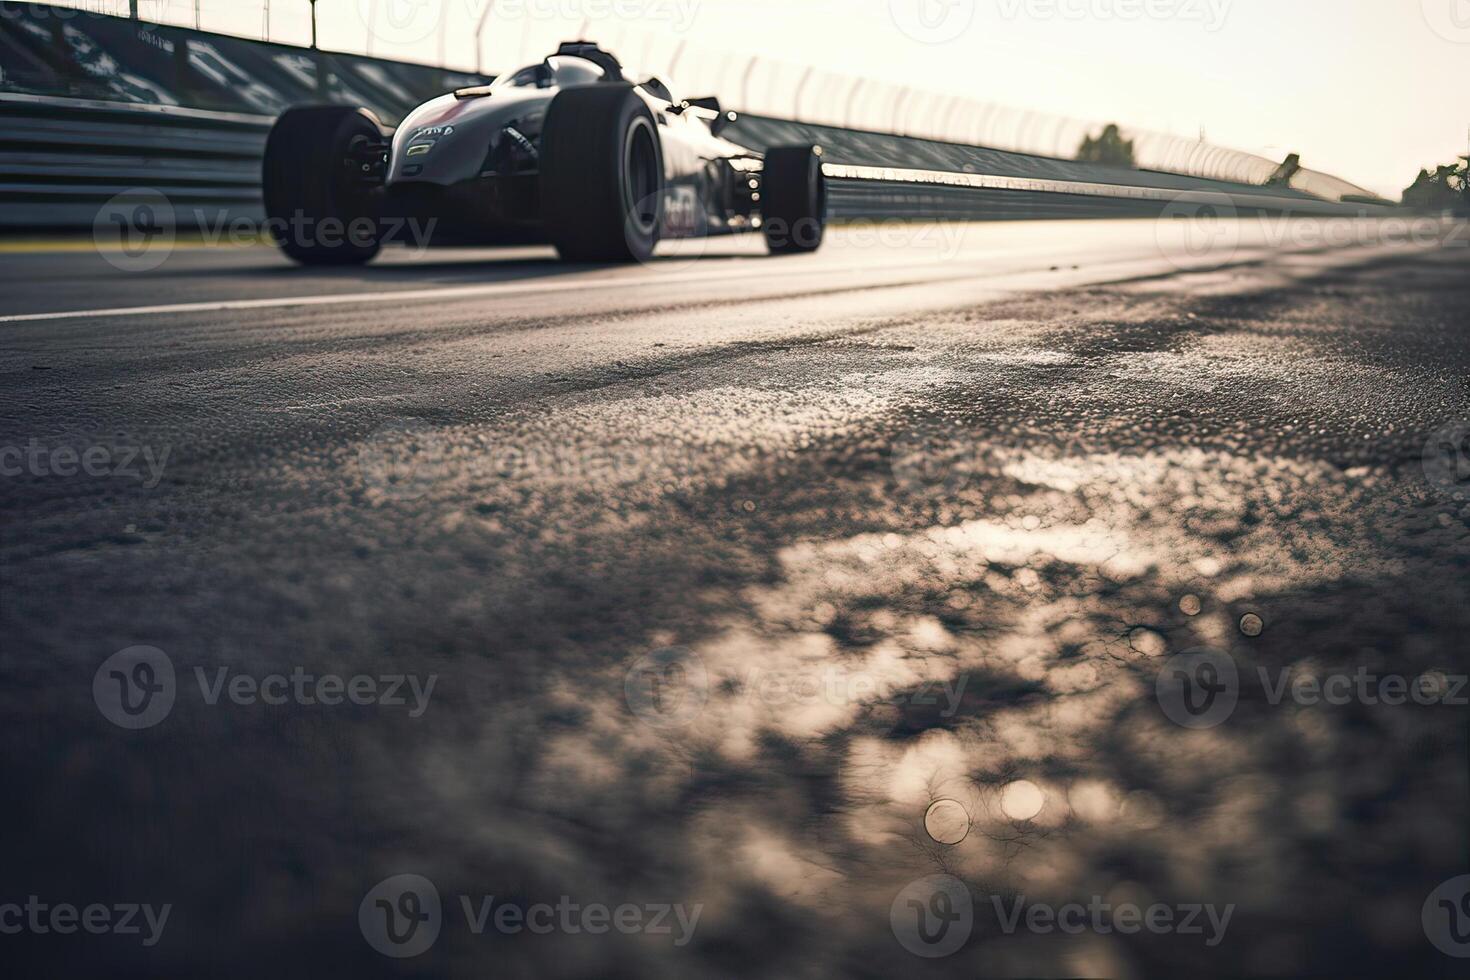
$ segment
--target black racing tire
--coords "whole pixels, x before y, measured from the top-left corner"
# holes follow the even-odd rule
[[[631,84],[606,82],[568,87],[557,94],[548,109],[541,140],[540,157],[542,215],[547,236],[563,258],[570,261],[623,263],[648,261],[656,245],[663,219],[664,168],[661,139],[653,114]]]
[[[383,142],[383,127],[369,110],[343,106],[290,108],[278,120],[268,136],[263,167],[263,194],[269,232],[276,245],[293,260],[306,266],[361,265],[376,257],[382,245],[378,212],[368,192],[358,189],[350,158],[355,141]]]
[[[765,157],[761,189],[763,230],[770,254],[796,254],[816,252],[823,244],[827,221],[827,189],[822,167],[822,150],[818,145],[777,146],[768,150]]]

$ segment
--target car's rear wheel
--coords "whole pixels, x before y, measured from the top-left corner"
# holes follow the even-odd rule
[[[797,254],[817,251],[824,240],[827,221],[827,198],[825,178],[822,171],[822,149],[816,145],[772,147],[766,153],[761,187],[763,231],[771,254]]]
[[[652,112],[629,83],[598,83],[567,88],[558,93],[549,107],[542,134],[540,154],[542,212],[547,235],[563,258],[574,261],[605,262],[645,261],[652,255],[662,222],[664,175],[661,141]]]
[[[368,165],[369,149],[384,143],[383,129],[375,116],[367,110],[343,106],[290,108],[276,123],[268,137],[263,168],[263,193],[269,234],[281,250],[300,264],[316,266],[363,264],[377,255],[381,246],[380,223],[370,188],[363,179],[361,168]]]

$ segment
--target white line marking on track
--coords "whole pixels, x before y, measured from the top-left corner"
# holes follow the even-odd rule
[[[970,254],[965,261],[953,260],[869,263],[835,266],[825,263],[813,264],[811,259],[782,260],[779,268],[772,270],[769,258],[734,259],[721,270],[660,274],[656,270],[650,275],[638,277],[555,278],[528,282],[518,281],[396,291],[212,301],[163,305],[5,315],[0,317],[0,324],[103,318],[116,318],[273,309],[398,303],[609,290],[749,280],[767,280],[808,276],[863,277],[857,288],[899,288],[921,284],[913,279],[891,277],[929,270],[945,274],[933,277],[936,281],[985,280],[1035,273],[1049,279],[1062,271],[1053,265],[1049,274],[1044,264],[1033,267],[997,266],[998,254],[987,251]],[[1122,268],[1158,261],[1157,251],[1105,257],[1087,256],[1082,282],[1100,283],[1120,274]],[[1176,264],[1159,270],[1168,275],[1220,268],[1206,259],[1195,259],[1199,269]],[[1226,266],[1252,261],[1260,256],[1256,250],[1243,250]],[[1009,255],[1012,259],[1031,256],[1024,250]]]
[[[826,266],[816,267],[799,262],[799,266],[773,270],[767,268],[736,274],[728,268],[722,272],[674,273],[649,277],[603,277],[588,279],[554,279],[550,281],[493,283],[475,286],[441,287],[391,292],[378,292],[197,302],[166,305],[23,314],[0,316],[0,323],[7,323],[144,316],[380,303],[404,303],[425,300],[448,300],[500,296],[541,294],[728,281],[735,279],[768,279],[810,275],[820,272],[838,275],[868,271],[860,268],[836,269]],[[925,262],[885,266],[887,270],[954,269],[954,263]]]

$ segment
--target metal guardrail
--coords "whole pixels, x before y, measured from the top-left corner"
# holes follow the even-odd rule
[[[122,104],[0,92],[0,232],[14,233],[88,229],[112,197],[142,188],[160,193],[171,202],[179,227],[217,226],[226,221],[263,219],[259,170],[271,121],[270,117],[162,106]],[[1297,193],[1233,186],[1226,192],[1203,180],[1193,187],[1176,186],[1189,178],[1170,178],[1174,186],[1134,186],[1118,183],[1117,171],[1098,181],[957,172],[829,161],[827,165],[834,218],[915,218],[973,220],[1157,215],[1170,206],[1212,206],[1220,210],[1289,211],[1296,214],[1356,214],[1374,209],[1313,199]],[[1140,173],[1140,182],[1156,177]]]
[[[267,117],[164,106],[119,104],[0,92],[0,230],[11,233],[90,228],[101,208],[114,196],[140,187],[158,191],[175,205],[181,225],[239,218],[263,219],[260,184],[261,161],[271,122]]]
[[[1061,179],[946,172],[906,168],[861,166],[825,163],[824,174],[834,182],[833,211],[838,217],[903,217],[981,220],[1072,217],[1151,216],[1170,211],[1191,215],[1210,208],[1219,216],[1258,212],[1330,216],[1353,215],[1381,209],[1312,199],[1267,188],[1222,190],[1206,185],[1192,190]]]

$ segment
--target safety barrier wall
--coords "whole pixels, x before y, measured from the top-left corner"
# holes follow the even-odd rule
[[[12,234],[91,229],[114,196],[145,190],[162,195],[171,205],[179,226],[219,226],[221,222],[261,220],[260,166],[272,117],[191,109],[0,93],[0,231]],[[977,220],[1158,214],[1170,205],[1228,202],[1235,208],[1298,213],[1357,214],[1373,208],[1322,201],[1285,188],[1259,188],[1171,175],[1109,169],[888,136],[756,118],[742,120],[729,135],[757,149],[783,142],[812,141],[825,146],[833,217],[901,217]]]
[[[108,201],[122,193],[145,187],[165,196],[189,224],[235,217],[257,219],[261,214],[260,171],[270,118],[163,106],[144,106],[0,93],[0,230],[12,233],[90,228]]]

